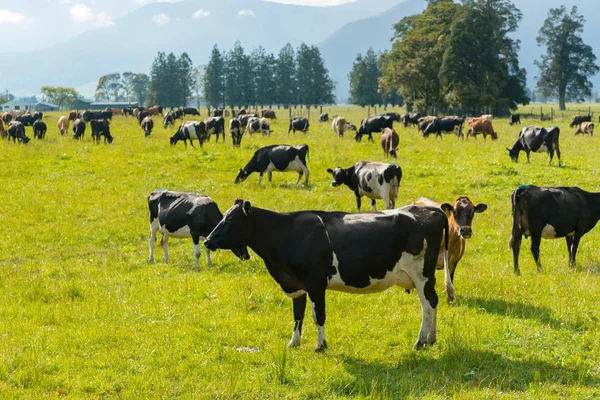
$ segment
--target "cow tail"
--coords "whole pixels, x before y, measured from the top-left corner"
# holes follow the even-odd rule
[[[445,287],[449,303],[453,303],[455,299],[453,283],[449,269],[449,254],[448,250],[449,238],[449,225],[447,216],[444,213],[444,267]]]

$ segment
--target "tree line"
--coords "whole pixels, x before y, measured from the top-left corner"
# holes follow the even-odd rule
[[[320,51],[316,46],[309,46],[303,43],[295,50],[288,42],[277,55],[267,53],[261,45],[247,54],[238,40],[231,50],[221,52],[217,46],[213,47],[210,58],[202,77],[202,89],[206,103],[213,107],[245,107],[253,105],[261,105],[265,106],[280,105],[288,106],[294,104],[309,106],[335,103],[334,94],[335,83],[331,80]]]
[[[522,18],[521,12],[508,0],[465,0],[460,5],[450,0],[430,0],[423,13],[406,17],[393,26],[395,32],[391,51],[377,55],[370,49],[364,57],[359,54],[350,73],[350,102],[359,105],[406,104],[408,110],[416,109],[423,112],[478,112],[486,110],[503,113],[517,108],[518,104],[529,104],[530,98],[526,85],[526,70],[519,67],[518,54],[520,43],[508,36],[516,31]],[[563,7],[551,10],[537,37],[538,46],[546,45],[546,53],[536,64],[540,70],[537,82],[537,91],[544,96],[559,99],[560,108],[564,110],[566,101],[582,101],[592,95],[589,77],[599,72],[591,47],[582,42],[581,33],[585,21],[574,6],[570,13]]]

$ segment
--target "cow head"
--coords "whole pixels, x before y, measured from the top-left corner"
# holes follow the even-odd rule
[[[520,151],[517,149],[512,149],[506,148],[512,161],[516,163],[518,162],[518,158]]]
[[[250,202],[237,199],[232,207],[226,211],[221,221],[208,236],[204,243],[206,248],[212,252],[218,249],[226,249],[231,250],[240,260],[244,261],[250,258],[245,241],[245,232],[246,218],[251,214],[252,208]]]
[[[169,124],[173,123],[174,121],[173,115],[172,115],[170,111],[164,118],[163,121],[163,126],[165,129],[167,128]]]
[[[330,169],[327,169],[327,172],[332,175],[333,179],[331,183],[331,186],[336,187],[341,185],[347,182],[350,174],[348,170],[349,169],[344,169],[340,167],[338,167],[334,170]]]
[[[451,213],[458,226],[459,234],[463,239],[469,239],[472,235],[472,230],[471,225],[475,213],[483,213],[487,208],[487,204],[481,203],[474,205],[469,198],[465,196],[462,196],[457,198],[457,199],[453,205],[446,203],[441,205],[442,210],[447,213]]]
[[[249,175],[244,169],[240,169],[236,178],[234,182],[236,184],[240,183],[245,181]]]

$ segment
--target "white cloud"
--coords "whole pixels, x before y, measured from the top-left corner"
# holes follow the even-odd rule
[[[0,9],[0,23],[5,24],[11,23],[16,24],[26,22],[30,22],[34,20],[20,13],[16,12],[12,12],[8,10],[4,9]]]
[[[206,17],[210,15],[210,12],[202,9],[200,9],[193,14],[193,18],[197,19],[199,18]]]
[[[96,13],[90,8],[82,4],[76,4],[69,9],[70,14],[73,20],[77,22],[84,22],[93,23],[100,26],[109,26],[114,24],[114,21],[104,12]]]
[[[163,25],[168,23],[169,21],[170,23],[170,18],[167,14],[161,13],[162,14],[155,15],[152,17],[152,21],[157,24],[159,25]]]
[[[253,10],[243,9],[244,10],[240,10],[237,14],[238,17],[255,17],[255,14]]]

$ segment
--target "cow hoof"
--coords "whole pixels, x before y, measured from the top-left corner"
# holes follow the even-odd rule
[[[454,304],[456,299],[455,298],[454,296],[450,297],[450,295],[447,300],[448,304],[450,305]]]
[[[149,258],[148,261],[148,263],[153,264],[154,263],[154,259],[153,258]]]
[[[324,352],[327,348],[327,342],[325,341],[323,341],[323,343],[315,349],[315,353],[324,353]]]

